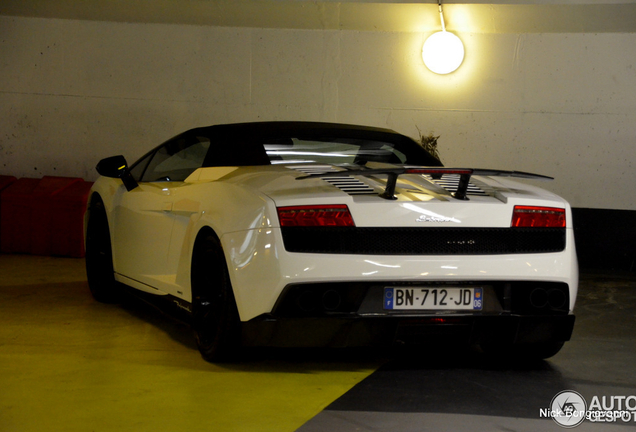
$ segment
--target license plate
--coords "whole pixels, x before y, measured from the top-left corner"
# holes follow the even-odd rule
[[[483,295],[482,288],[459,288],[455,287],[441,288],[419,287],[386,287],[384,291],[384,310],[482,310],[483,304]]]

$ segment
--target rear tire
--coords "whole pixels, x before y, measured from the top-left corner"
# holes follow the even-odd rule
[[[93,196],[89,210],[89,216],[86,233],[86,269],[89,288],[93,296],[97,301],[107,303],[114,303],[118,301],[120,297],[114,275],[110,234],[106,212],[103,202],[99,196]]]
[[[197,239],[193,254],[191,274],[193,319],[192,324],[198,348],[205,360],[211,362],[225,362],[238,360],[240,345],[240,320],[223,251],[219,241],[211,232],[202,232]]]

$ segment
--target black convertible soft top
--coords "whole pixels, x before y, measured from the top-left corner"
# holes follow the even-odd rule
[[[192,129],[181,135],[194,135],[208,137],[213,145],[204,162],[203,167],[218,166],[235,166],[270,165],[270,160],[265,151],[264,144],[275,142],[279,143],[294,138],[311,141],[327,141],[337,139],[342,139],[378,141],[389,143],[411,155],[411,163],[423,166],[442,166],[441,162],[426,151],[412,139],[389,129],[375,127],[323,122],[273,121],[261,122],[224,124]]]

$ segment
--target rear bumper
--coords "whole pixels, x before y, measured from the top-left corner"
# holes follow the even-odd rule
[[[298,317],[278,318],[267,313],[242,324],[242,341],[245,346],[296,347],[337,347],[390,346],[396,344],[406,344],[410,345],[444,343],[452,342],[457,344],[502,343],[525,344],[568,341],[571,336],[575,319],[574,315],[544,316],[501,315],[495,316],[450,316],[406,317],[394,316],[372,317],[353,316],[349,317]]]
[[[566,310],[572,311],[575,306],[578,282],[578,271],[572,229],[566,229],[567,247],[563,252],[547,253],[496,255],[396,255],[390,256],[307,253],[294,253],[286,251],[282,246],[282,235],[279,228],[236,232],[224,235],[221,240],[228,259],[228,267],[241,320],[248,321],[268,313],[276,314],[275,308],[289,285],[314,284],[375,284],[418,283],[424,285],[440,283],[473,283],[477,284],[519,282],[545,282],[564,283],[569,286],[569,303]]]

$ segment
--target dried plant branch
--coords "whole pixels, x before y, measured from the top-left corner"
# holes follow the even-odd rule
[[[438,139],[441,137],[438,135],[434,135],[431,131],[428,135],[424,136],[418,127],[419,136],[420,134],[419,140],[419,144],[429,153],[436,158],[441,161],[441,158],[438,149]]]

